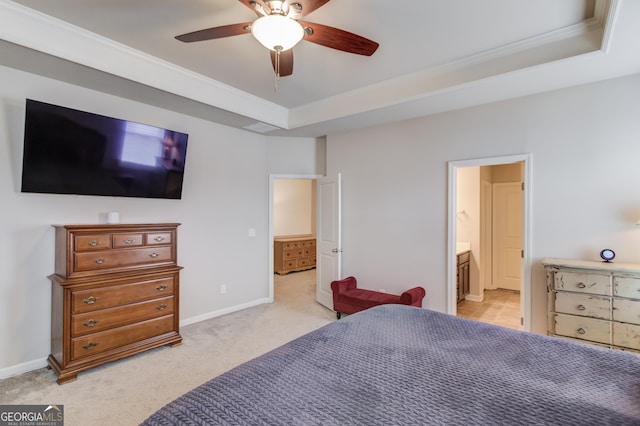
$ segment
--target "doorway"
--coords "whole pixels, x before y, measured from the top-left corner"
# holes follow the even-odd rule
[[[296,297],[308,299],[311,304],[314,299],[316,284],[316,269],[301,268],[305,270],[291,272],[280,270],[280,274],[275,274],[274,260],[277,259],[282,262],[274,253],[275,245],[274,241],[301,238],[306,244],[314,238],[316,233],[316,180],[320,176],[312,175],[271,175],[269,181],[269,240],[270,244],[269,257],[269,301],[274,303],[276,296],[275,286],[277,281],[281,288],[295,289]],[[310,287],[313,291],[300,292],[297,287]],[[310,253],[309,258],[315,257],[315,253]],[[291,290],[285,293],[291,295]],[[304,257],[305,262],[309,260]],[[299,261],[295,259],[291,261]]]
[[[448,262],[448,312],[457,315],[459,305],[462,313],[466,315],[471,307],[477,308],[475,318],[482,321],[482,314],[495,315],[504,306],[503,314],[509,313],[513,317],[509,326],[526,330],[530,329],[530,297],[529,226],[530,192],[525,182],[530,182],[530,155],[512,156],[449,162]],[[458,284],[460,267],[458,259],[468,260],[468,287],[462,296]],[[487,322],[502,321],[497,319],[486,316]],[[484,308],[478,308],[483,302]]]

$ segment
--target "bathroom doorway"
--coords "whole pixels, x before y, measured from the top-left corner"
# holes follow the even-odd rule
[[[530,172],[530,156],[514,156],[453,162],[449,163],[449,248],[448,252],[449,278],[449,312],[472,319],[520,329],[529,330],[530,308],[530,287],[528,253],[529,204],[527,184]]]

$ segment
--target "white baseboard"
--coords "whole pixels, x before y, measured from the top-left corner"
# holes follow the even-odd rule
[[[468,300],[474,302],[482,302],[484,299],[484,294],[477,296],[479,295],[475,295],[469,294],[465,296],[465,300]]]
[[[270,303],[270,299],[266,298],[256,300],[243,304],[230,307],[185,319],[180,321],[180,327],[196,323],[220,316],[224,315],[266,303]]]
[[[189,318],[180,321],[180,327],[185,326],[238,311],[255,306],[272,302],[267,298],[263,298],[243,304],[230,307]],[[35,370],[46,367],[47,365],[47,358],[43,358],[31,361],[0,369],[0,380],[26,373]]]
[[[47,365],[47,358],[42,358],[40,359],[34,360],[12,366],[0,369],[0,379],[5,379],[22,374],[35,370],[46,367]]]

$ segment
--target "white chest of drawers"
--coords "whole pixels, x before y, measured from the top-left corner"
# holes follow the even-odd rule
[[[613,348],[640,352],[640,264],[616,263],[546,258],[542,261],[547,273],[548,313],[548,324],[547,329],[549,335],[576,339]]]

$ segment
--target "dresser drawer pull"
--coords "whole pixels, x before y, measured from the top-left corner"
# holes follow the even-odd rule
[[[583,328],[579,328],[577,331],[578,334],[585,334],[586,332]]]
[[[161,242],[165,240],[165,237],[161,236],[157,236],[153,239],[157,242]]]
[[[83,300],[84,303],[90,305],[96,303],[99,299],[99,297],[92,296],[88,298]]]
[[[157,310],[161,311],[165,310],[168,306],[165,304],[161,304],[156,307]]]
[[[98,324],[99,321],[98,320],[90,319],[90,320],[84,323],[83,325],[87,327],[93,327]]]
[[[134,240],[132,239],[125,239],[124,242],[125,244],[129,245],[134,243]]]
[[[94,247],[98,246],[99,242],[95,240],[91,240],[93,241],[88,242],[88,245],[92,247]]]
[[[157,258],[159,255],[160,254],[153,252],[155,253],[151,253],[150,252],[149,257],[153,258]]]
[[[86,345],[85,345],[82,347],[86,350],[90,350],[94,348],[98,345],[98,343],[92,342],[91,342]]]
[[[587,308],[583,305],[578,305],[577,308],[578,310],[583,311]]]
[[[95,258],[95,263],[98,264],[102,264],[106,261],[105,260],[104,258],[97,258],[96,260]]]
[[[582,282],[579,282],[577,285],[578,288],[582,288],[582,289],[586,288],[586,284]]]
[[[159,285],[155,288],[159,291],[162,291],[168,288],[168,286],[164,284],[160,284],[162,285]]]

